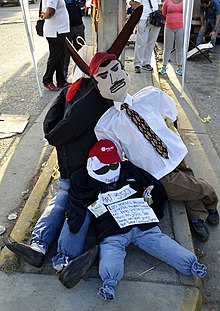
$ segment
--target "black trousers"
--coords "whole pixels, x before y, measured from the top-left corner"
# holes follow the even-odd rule
[[[56,74],[56,78],[57,86],[61,86],[62,85],[66,82],[63,71],[64,71],[64,67],[65,47],[65,38],[68,34],[66,33],[64,34],[57,34],[57,38],[51,38],[47,37],[47,39],[49,46],[49,58],[48,58],[46,71],[43,77],[43,82],[44,84],[49,83],[53,83],[53,76],[55,72]]]

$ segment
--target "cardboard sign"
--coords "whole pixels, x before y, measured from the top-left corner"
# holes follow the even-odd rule
[[[99,194],[98,199],[101,202],[106,205],[112,204],[123,200],[129,197],[135,193],[137,192],[137,191],[131,188],[130,185],[127,185],[116,191],[110,191],[105,193]]]
[[[101,202],[97,201],[92,204],[93,205],[88,206],[88,208],[93,214],[96,218],[100,216],[106,212],[107,212],[107,210],[105,206]]]
[[[134,199],[128,199],[123,201],[108,205],[107,208],[118,224],[121,229],[130,225],[134,225],[146,223],[159,222],[159,221],[154,212],[152,208],[145,202],[143,198],[138,198]]]

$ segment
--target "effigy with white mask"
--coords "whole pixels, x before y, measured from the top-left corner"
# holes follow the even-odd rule
[[[153,210],[145,200],[146,194],[145,192],[144,197],[135,198],[132,196],[138,192],[131,187],[129,183],[127,185],[117,188],[117,184],[114,188],[116,189],[98,194],[98,200],[91,204],[88,208],[93,215],[97,218],[109,211],[121,229],[122,228],[133,225],[159,222]],[[107,184],[116,183],[119,179],[121,171],[121,166],[120,162],[122,161],[117,152],[117,149],[114,143],[108,140],[99,140],[90,151],[87,163],[87,169],[89,176],[98,181]],[[154,186],[152,184],[151,188],[152,190]],[[150,203],[154,203],[152,199]]]

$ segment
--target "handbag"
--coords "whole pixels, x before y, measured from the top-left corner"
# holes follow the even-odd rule
[[[149,23],[157,27],[162,27],[164,22],[164,16],[163,16],[161,11],[159,10],[153,11],[153,7],[151,1],[152,0],[148,0],[150,5],[150,7],[152,11],[149,15],[147,22],[148,23]]]
[[[35,26],[37,34],[42,37],[43,37],[43,29],[45,20],[44,19],[41,19],[37,20],[37,22]],[[41,15],[42,5],[42,0],[40,1],[39,10],[39,19]]]
[[[40,20],[37,20],[36,26],[35,26],[37,34],[42,37],[43,37],[43,32],[44,20],[42,19],[38,19]]]
[[[81,47],[79,51],[78,52],[82,59],[89,65],[92,58],[96,52],[97,48],[95,42],[92,43],[94,44],[87,44],[83,38],[79,36],[76,39],[76,41]],[[73,76],[73,82],[77,80],[82,77],[87,77],[78,67],[77,65],[76,67]]]

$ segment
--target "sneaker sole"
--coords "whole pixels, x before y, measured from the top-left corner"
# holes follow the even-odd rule
[[[21,249],[15,248],[17,247],[12,244],[10,244],[5,238],[4,242],[6,247],[12,252],[29,264],[33,266],[38,268],[42,267],[44,259],[42,255],[42,258],[36,259],[35,260],[31,258],[27,255],[22,252],[22,247],[21,245]]]
[[[97,257],[98,251],[98,247],[97,245],[87,252],[85,253],[85,257],[88,252],[91,254],[91,255],[82,267],[76,265],[76,261],[80,258],[82,259],[82,257],[80,256],[70,262],[68,266],[67,266],[60,272],[59,276],[59,280],[65,287],[69,289],[75,286],[83,277],[89,269],[94,263]]]
[[[153,71],[153,68],[149,69],[143,68],[142,66],[142,70],[149,71]]]

